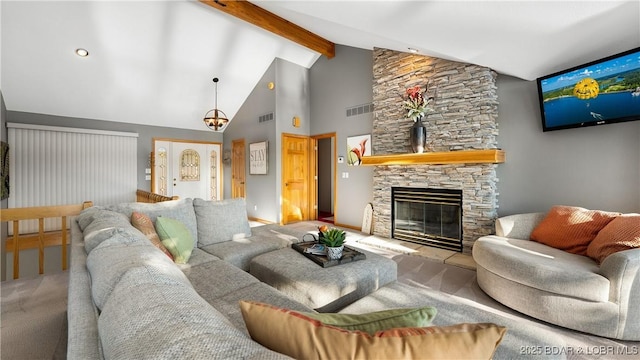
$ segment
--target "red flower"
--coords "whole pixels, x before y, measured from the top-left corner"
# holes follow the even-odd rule
[[[412,86],[414,87],[407,88],[406,91],[407,98],[403,103],[404,108],[407,110],[407,117],[412,119],[415,121],[419,118],[423,117],[425,113],[434,110],[428,105],[433,101],[433,97],[426,98],[423,94],[427,91],[426,87],[424,90],[419,86]]]

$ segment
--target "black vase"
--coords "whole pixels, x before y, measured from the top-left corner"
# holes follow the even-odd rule
[[[412,149],[414,153],[422,153],[425,151],[425,147],[427,138],[427,134],[426,127],[422,122],[422,116],[415,121],[413,125],[410,129],[410,141]]]

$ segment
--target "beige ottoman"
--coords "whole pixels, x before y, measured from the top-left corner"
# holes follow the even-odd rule
[[[367,251],[358,250],[366,255],[366,259],[326,268],[320,266],[291,248],[285,248],[260,255],[253,258],[250,264],[250,273],[258,279],[282,292],[292,298],[320,312],[334,312],[351,303],[373,292],[384,285],[397,279],[397,265],[395,261]]]

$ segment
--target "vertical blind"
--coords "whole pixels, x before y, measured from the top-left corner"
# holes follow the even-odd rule
[[[10,160],[10,195],[8,201],[9,208],[74,204],[91,200],[96,206],[123,202],[135,201],[135,193],[137,185],[137,133],[118,132],[12,123],[7,123]],[[37,221],[34,225],[21,223],[21,232],[37,231]],[[58,219],[52,219],[51,224],[46,224],[47,231],[60,227]]]

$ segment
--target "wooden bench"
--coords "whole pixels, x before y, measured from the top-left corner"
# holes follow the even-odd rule
[[[39,252],[39,274],[44,274],[44,247],[62,245],[62,270],[67,270],[67,246],[69,239],[67,225],[67,217],[77,215],[84,209],[93,206],[92,201],[87,201],[81,204],[54,206],[30,207],[21,208],[3,209],[0,210],[0,222],[7,222],[12,221],[13,236],[7,239],[5,247],[7,252],[13,252],[13,279],[19,279],[19,256],[20,250],[38,248]],[[38,233],[20,234],[20,221],[25,220],[34,220],[37,219],[39,224],[38,229]],[[60,218],[61,230],[55,231],[45,231],[44,218]]]

